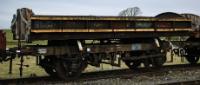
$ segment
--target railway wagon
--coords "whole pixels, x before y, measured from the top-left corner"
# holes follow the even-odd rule
[[[33,55],[39,57],[38,60],[39,64],[46,72],[52,76],[57,76],[63,79],[73,78],[79,76],[81,73],[87,66],[89,64],[93,66],[99,67],[101,63],[109,64],[115,66],[120,66],[121,60],[131,69],[136,69],[142,64],[146,67],[158,67],[163,65],[166,61],[166,51],[170,48],[169,43],[164,40],[161,40],[160,37],[179,36],[186,36],[190,37],[184,42],[189,42],[183,47],[186,51],[186,56],[189,62],[193,64],[197,62],[199,53],[195,51],[198,50],[199,52],[199,38],[195,36],[199,33],[193,30],[193,24],[191,19],[183,17],[183,16],[175,13],[169,12],[163,13],[158,15],[154,17],[140,16],[78,16],[44,15],[36,15],[29,9],[27,8],[17,9],[17,13],[13,17],[11,25],[13,35],[13,39],[18,40],[18,51],[20,55]],[[25,41],[28,43],[38,40],[47,40],[49,44],[45,45],[21,45],[20,41]]]
[[[1,29],[0,32],[0,37],[1,35],[0,40],[0,44],[1,42],[0,46],[0,50],[5,50],[6,48],[6,39],[5,34]]]
[[[5,34],[1,29],[0,32],[0,54],[1,58],[0,56],[0,61],[1,63],[4,59],[5,61],[5,55],[6,51],[5,53],[6,49],[6,39]]]

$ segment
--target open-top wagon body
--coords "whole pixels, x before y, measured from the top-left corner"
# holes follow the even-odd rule
[[[194,25],[191,19],[175,13],[169,12],[163,13],[158,15],[154,17],[140,16],[78,16],[36,15],[31,10],[26,8],[22,8],[17,10],[17,12],[14,16],[11,25],[13,36],[14,39],[19,41],[18,46],[19,54],[39,56],[39,65],[43,67],[47,73],[53,76],[57,76],[64,79],[77,76],[86,68],[88,64],[99,67],[101,63],[105,63],[110,64],[114,66],[120,66],[122,59],[128,67],[132,69],[138,68],[142,62],[146,68],[151,66],[155,67],[162,66],[166,61],[166,52],[171,48],[168,42],[159,38],[161,37],[182,36],[186,36],[189,38],[185,42],[190,42],[182,48],[186,49],[186,56],[189,62],[196,63],[199,57],[199,53],[192,51],[199,50],[199,31],[193,29],[198,29]],[[46,40],[48,41],[47,45],[26,45],[24,46],[20,44],[20,41],[25,41],[28,43],[38,40]]]

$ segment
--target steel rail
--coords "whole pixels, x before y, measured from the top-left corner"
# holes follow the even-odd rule
[[[146,74],[155,74],[159,72],[162,73],[170,71],[174,71],[178,70],[179,71],[190,70],[191,68],[195,68],[199,69],[200,65],[200,64],[193,65],[185,64],[178,64],[176,65],[166,65],[162,67],[158,68],[140,68],[136,70],[124,69],[113,70],[103,71],[99,71],[83,73],[80,77],[75,79],[61,80],[57,78],[47,76],[37,77],[20,78],[14,79],[0,79],[0,85],[21,84],[19,85],[24,84],[45,83],[50,83],[48,84],[55,83],[65,83],[74,82],[89,81],[93,81],[101,79],[110,79],[115,78],[126,79],[130,79],[134,76],[138,76]],[[163,85],[175,85],[177,84],[176,83],[180,83],[182,82],[174,82],[175,84],[171,83],[160,84]],[[192,81],[191,79],[190,81]]]

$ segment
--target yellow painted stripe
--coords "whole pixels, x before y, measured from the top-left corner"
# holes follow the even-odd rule
[[[89,29],[89,32],[113,32],[113,30],[111,29]]]
[[[52,32],[63,32],[62,29],[50,29],[52,30],[44,29],[31,29],[31,32],[37,33],[41,33]]]
[[[191,19],[184,18],[182,19],[159,19],[156,21],[191,21]]]
[[[163,28],[159,28],[155,30],[158,31],[174,31],[174,30],[170,28],[170,29]]]
[[[190,28],[175,28],[175,31],[192,31],[192,29]]]
[[[136,32],[144,32],[142,31],[147,32],[147,31],[150,32],[156,31],[152,28],[148,29],[142,29],[138,28],[137,30],[136,28]]]
[[[31,20],[119,20],[119,21],[123,20],[132,21],[132,20],[137,21],[191,21],[191,19],[181,18],[183,19],[162,19],[151,17],[121,17],[113,16],[115,17],[110,16],[112,17],[108,16],[99,16],[101,17],[95,16],[33,16],[32,15]]]
[[[58,17],[52,16],[44,16],[38,17],[40,16],[36,17],[38,16],[34,17],[35,16],[31,17],[31,20],[135,20],[148,21],[152,21],[156,20],[156,18],[148,17],[141,18],[129,17],[92,17],[88,16],[84,17],[75,17],[71,16],[73,17],[67,16],[68,17],[62,16],[56,16]]]
[[[88,32],[88,29],[63,29],[62,32]]]
[[[192,31],[192,29],[190,28],[179,28],[169,29],[163,28],[159,28],[155,30],[158,31]]]
[[[131,32],[129,31],[135,31],[134,27],[133,29],[130,29],[122,28],[120,29],[113,29],[114,32],[129,32],[127,31]]]
[[[157,28],[156,30],[153,28],[140,28],[134,29],[136,28],[129,29],[125,28],[122,28],[118,29],[31,29],[31,32],[38,33],[49,33],[64,32],[154,32],[154,31],[158,32],[161,31],[159,32],[166,31],[192,31],[192,29],[190,28],[174,28],[176,29],[169,28],[171,29],[165,28]]]

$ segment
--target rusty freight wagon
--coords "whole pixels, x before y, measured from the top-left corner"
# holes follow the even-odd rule
[[[6,39],[5,34],[1,29],[0,31],[0,50],[6,50]]]
[[[2,29],[1,31],[0,29],[0,62],[1,62],[6,59],[5,58],[6,54],[5,56],[6,53],[5,50],[6,52],[6,39],[5,34]]]
[[[22,55],[33,55],[38,57],[37,61],[42,68],[44,68],[47,73],[53,76],[57,76],[64,79],[75,77],[79,75],[87,66],[89,64],[93,66],[99,67],[101,63],[105,63],[110,64],[114,66],[120,66],[121,60],[131,69],[138,68],[142,62],[146,68],[150,66],[157,67],[162,66],[166,61],[166,51],[170,48],[169,44],[165,41],[160,39],[160,37],[179,36],[186,36],[189,38],[185,42],[190,42],[183,47],[186,51],[186,56],[188,61],[193,64],[197,62],[199,53],[193,51],[195,50],[199,50],[199,43],[195,44],[200,40],[195,36],[199,33],[195,31],[194,32],[193,23],[190,18],[186,18],[183,16],[175,13],[169,12],[163,13],[158,15],[154,17],[140,16],[132,17],[134,16],[74,16],[40,15],[35,15],[31,10],[26,8],[22,8],[17,10],[17,12],[14,16],[11,25],[12,30],[13,34],[13,38],[18,41],[18,54]],[[20,42],[23,41],[30,43],[38,40],[47,40],[49,44],[45,45],[21,45]]]

